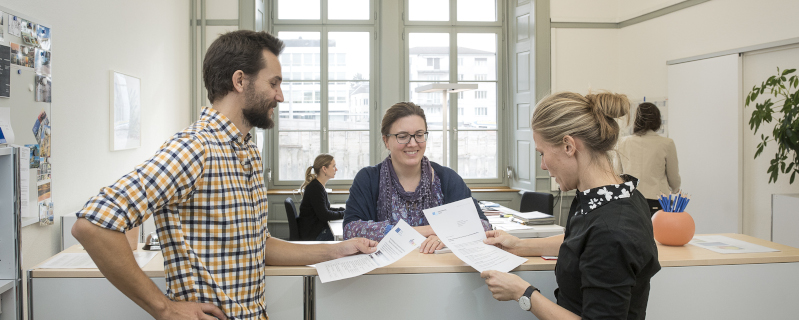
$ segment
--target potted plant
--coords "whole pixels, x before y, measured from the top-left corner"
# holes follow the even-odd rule
[[[769,142],[773,141],[777,143],[778,149],[767,171],[770,175],[769,183],[776,182],[780,172],[784,174],[790,173],[790,183],[793,183],[799,170],[799,89],[799,77],[795,75],[791,76],[797,69],[787,69],[780,72],[778,67],[776,75],[770,77],[759,86],[754,86],[746,98],[745,106],[755,103],[755,109],[752,113],[749,124],[755,135],[762,124],[772,122],[777,117],[771,136],[761,133],[761,141],[758,145],[754,158],[759,156]],[[769,93],[771,97],[760,103],[755,102],[757,98],[765,93]]]

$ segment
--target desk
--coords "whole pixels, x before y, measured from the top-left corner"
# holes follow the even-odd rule
[[[393,319],[534,319],[533,315],[521,311],[515,301],[500,302],[493,299],[479,274],[452,254],[426,255],[413,251],[398,262],[360,277],[322,284],[316,275],[316,270],[308,266],[266,267],[267,283],[266,296],[270,317],[274,319],[374,319],[378,314]],[[799,249],[739,234],[722,234],[729,237],[780,250],[776,252],[743,254],[721,254],[690,245],[679,247],[658,246],[662,270],[653,278],[647,313],[649,319],[795,319],[796,289],[799,285]],[[35,268],[28,272],[33,319],[91,319],[107,318],[109,310],[114,310],[114,319],[140,319],[149,317],[119,292],[94,269],[55,270]],[[553,291],[556,286],[554,271],[555,261],[544,260],[539,257],[531,257],[513,272],[540,288],[543,294],[554,301]],[[161,256],[157,256],[143,269],[163,290],[164,284]],[[76,252],[79,248],[73,247],[64,252]]]
[[[520,225],[510,222],[510,218],[504,218],[497,216],[487,216],[494,229],[499,229],[504,230],[510,234],[520,238],[532,238],[547,237],[562,234],[564,233],[564,228],[555,224],[530,226],[523,229],[497,228],[498,225],[512,224],[515,226],[520,226]],[[343,219],[327,221],[336,241],[343,241]],[[345,204],[335,204],[330,206],[344,208]],[[509,209],[500,205],[500,209]]]

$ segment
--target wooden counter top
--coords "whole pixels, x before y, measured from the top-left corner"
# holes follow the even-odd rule
[[[718,253],[692,245],[677,247],[658,245],[660,264],[664,267],[699,266],[766,263],[799,262],[799,249],[740,234],[719,234],[732,238],[779,250],[779,252],[733,254],[724,254]],[[424,254],[414,251],[392,265],[374,270],[367,274],[402,274],[425,273],[452,273],[477,272],[472,268],[463,262],[453,254]],[[73,277],[98,278],[104,276],[96,269],[40,269],[37,264],[31,271],[31,276],[35,278],[50,278]],[[267,266],[265,272],[266,276],[282,276],[317,275],[316,271],[313,267],[301,266]],[[556,260],[544,260],[539,257],[528,257],[528,261],[513,271],[523,271],[554,270]],[[159,254],[148,263],[143,269],[148,277],[164,277],[163,264],[163,257]],[[75,245],[62,252],[84,252],[81,246]]]
[[[514,189],[507,187],[473,187],[475,188],[470,188],[472,192],[518,192],[518,189]],[[267,191],[267,195],[299,195],[298,189],[271,189]],[[349,194],[349,189],[331,189],[332,191],[328,194]]]

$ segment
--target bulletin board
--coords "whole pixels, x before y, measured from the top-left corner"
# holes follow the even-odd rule
[[[4,130],[1,143],[22,147],[29,146],[33,151],[20,158],[28,160],[28,165],[21,163],[19,167],[28,167],[28,174],[20,177],[21,183],[20,189],[24,196],[27,190],[27,197],[22,197],[22,226],[38,223],[48,225],[53,223],[51,155],[51,143],[53,134],[52,103],[52,60],[53,56],[52,27],[40,19],[0,6],[1,33],[0,50],[0,122],[0,128],[10,126],[13,133],[13,143],[10,139],[8,129]]]

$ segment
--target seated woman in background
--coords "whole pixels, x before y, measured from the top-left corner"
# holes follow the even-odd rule
[[[346,205],[346,211],[344,221],[344,239],[362,237],[379,241],[401,218],[427,238],[421,245],[420,252],[430,253],[445,247],[430,226],[421,210],[438,206],[471,197],[471,192],[462,179],[454,170],[429,161],[424,155],[428,136],[426,119],[423,109],[411,102],[400,102],[389,108],[383,118],[381,126],[382,139],[390,154],[382,163],[361,169],[355,176]],[[485,230],[491,230],[491,226],[475,200],[475,206]]]
[[[650,290],[650,280],[660,269],[657,249],[653,236],[653,229],[646,200],[637,188],[638,180],[628,175],[617,176],[614,172],[608,152],[615,147],[620,127],[614,119],[629,114],[629,102],[624,95],[605,93],[587,95],[565,92],[544,98],[535,109],[532,122],[533,138],[541,159],[541,168],[554,176],[562,191],[577,190],[569,211],[565,234],[541,239],[519,239],[502,231],[488,231],[486,242],[521,256],[558,256],[555,269],[556,280],[559,288],[555,291],[556,304],[549,300],[532,285],[516,275],[497,271],[486,271],[481,274],[494,298],[502,301],[517,300],[523,310],[530,311],[539,319],[644,319]]]
[[[681,182],[675,143],[672,139],[660,136],[655,132],[661,128],[661,115],[659,110],[654,104],[646,102],[638,106],[634,122],[634,134],[621,139],[617,147],[618,153],[618,158],[615,162],[617,172],[631,175],[640,179],[639,190],[647,200],[652,214],[662,209],[657,199],[660,194],[668,194],[678,192]]]
[[[304,190],[302,201],[300,207],[300,216],[298,220],[298,227],[301,240],[331,241],[335,240],[333,234],[328,225],[328,221],[344,218],[343,208],[331,208],[329,203],[325,186],[330,179],[334,178],[337,171],[336,163],[332,155],[328,154],[321,154],[315,158],[314,165],[306,169],[306,178],[299,190]]]

